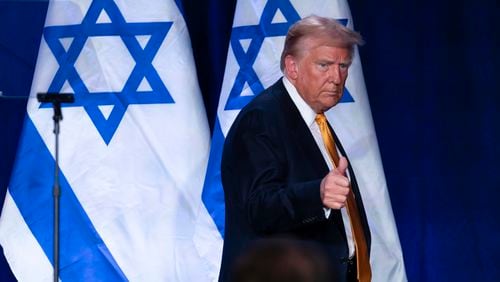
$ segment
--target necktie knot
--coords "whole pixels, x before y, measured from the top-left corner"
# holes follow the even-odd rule
[[[330,159],[335,167],[337,166],[339,161],[339,157],[336,149],[335,142],[329,127],[328,124],[326,117],[323,112],[319,114],[317,114],[315,120],[319,128],[325,146],[328,152]]]
[[[326,118],[324,114],[325,113],[320,113],[316,115],[315,120],[318,124],[325,124],[326,122]]]

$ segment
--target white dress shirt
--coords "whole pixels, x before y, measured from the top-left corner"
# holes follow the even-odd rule
[[[334,167],[334,166],[329,156],[323,141],[321,133],[319,127],[315,121],[316,116],[316,112],[305,102],[296,89],[292,83],[285,77],[283,77],[283,82],[286,89],[290,97],[295,105],[298,109],[304,121],[308,127],[316,142],[322,154],[324,159],[328,166],[331,171]],[[350,257],[354,255],[355,250],[351,227],[349,219],[346,208],[341,208],[341,213],[345,229],[348,245]],[[325,212],[325,216],[328,218],[331,212],[330,208],[324,208]],[[341,156],[340,152],[337,153]]]

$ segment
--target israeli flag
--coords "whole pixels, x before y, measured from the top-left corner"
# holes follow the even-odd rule
[[[280,57],[288,28],[299,19],[312,14],[334,18],[353,30],[353,23],[348,4],[345,0],[322,0],[312,1],[290,0],[256,0],[237,2],[223,83],[218,107],[216,124],[213,136],[208,169],[203,194],[203,200],[222,235],[224,228],[224,199],[219,170],[224,139],[239,111],[256,95],[279,79],[283,75],[279,67]],[[403,258],[388,193],[372,119],[357,48],[346,84],[346,89],[340,104],[330,110],[327,115],[343,144],[353,165],[362,195],[372,235],[371,262],[374,281],[406,281]]]
[[[11,268],[19,281],[51,281],[53,273],[53,235],[52,192],[54,165],[54,137],[51,105],[37,103],[37,92],[67,92],[75,94],[75,104],[63,104],[60,143],[61,190],[60,278],[64,281],[213,281],[217,279],[223,241],[201,200],[202,187],[209,154],[209,130],[198,84],[187,29],[179,6],[174,1],[154,0],[115,1],[107,0],[89,0],[67,1],[59,0],[50,2],[27,109],[27,113],[16,162],[0,220],[0,240]]]

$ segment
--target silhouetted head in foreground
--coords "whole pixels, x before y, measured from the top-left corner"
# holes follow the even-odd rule
[[[252,245],[236,262],[233,269],[232,281],[237,282],[322,282],[331,281],[329,273],[329,269],[323,252],[314,245],[287,239],[271,239],[267,240],[261,240]]]

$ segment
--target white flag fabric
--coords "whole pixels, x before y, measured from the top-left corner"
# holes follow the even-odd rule
[[[179,4],[173,1],[155,0],[116,1],[106,0],[55,0],[49,5],[17,158],[0,220],[0,240],[11,269],[19,281],[52,281],[53,237],[52,191],[55,150],[51,104],[39,104],[35,97],[38,92],[67,92],[75,94],[75,104],[63,104],[60,143],[61,222],[60,233],[60,277],[62,281],[212,281],[217,280],[222,248],[222,239],[201,200],[203,181],[209,154],[209,130],[198,84],[187,30]]]
[[[219,169],[224,139],[241,108],[247,104],[253,97],[271,85],[283,75],[279,67],[281,53],[288,28],[299,19],[312,14],[334,18],[353,30],[353,23],[348,4],[345,0],[323,0],[311,1],[291,0],[237,1],[223,84],[218,107],[216,124],[212,142],[209,164],[203,194],[203,200],[222,234],[224,229],[224,201]],[[356,174],[372,235],[371,258],[373,281],[407,281],[402,254],[388,193],[372,119],[359,56],[356,48],[354,59],[350,68],[345,91],[341,103],[327,112],[327,116],[346,150]]]

